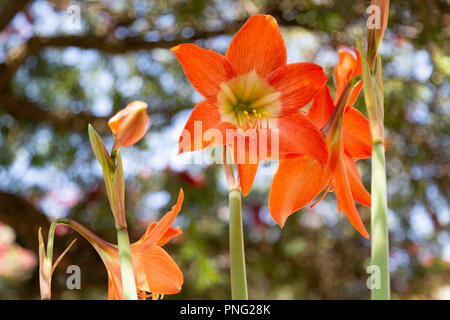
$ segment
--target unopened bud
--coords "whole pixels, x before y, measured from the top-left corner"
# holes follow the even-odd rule
[[[110,128],[114,135],[115,143],[115,148],[126,147],[132,145],[139,141],[145,134],[148,126],[149,118],[146,112],[147,104],[141,101],[133,101],[120,111],[113,116],[108,122]]]
[[[372,70],[373,68],[379,47],[382,41],[387,26],[389,10],[389,0],[371,0],[371,6],[368,8],[377,8],[371,12],[371,16],[369,18],[370,24],[368,20],[368,35],[367,33],[368,50],[367,57]]]

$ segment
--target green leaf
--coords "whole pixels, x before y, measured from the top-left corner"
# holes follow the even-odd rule
[[[113,175],[114,166],[113,162],[101,138],[95,130],[91,124],[89,124],[88,131],[92,149],[95,155],[103,170],[105,177]]]

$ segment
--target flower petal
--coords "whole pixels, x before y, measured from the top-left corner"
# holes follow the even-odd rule
[[[149,226],[150,231],[148,230],[136,243],[132,244],[132,247],[137,247],[143,245],[144,243],[148,246],[152,246],[165,237],[171,225],[175,219],[181,209],[184,197],[183,189],[180,190],[177,203],[173,206],[171,210],[153,227]]]
[[[186,76],[196,90],[206,98],[214,102],[220,89],[220,85],[234,76],[234,73],[230,64],[226,58],[215,51],[201,48],[193,44],[182,44],[170,49],[177,57],[184,70]]]
[[[332,176],[335,195],[337,200],[338,210],[344,212],[352,225],[360,234],[366,238],[369,238],[367,231],[357,211],[351,189],[344,160],[342,145],[339,152],[339,143],[338,142],[331,152],[330,160],[327,169],[327,177],[328,173]]]
[[[330,118],[335,108],[335,106],[330,94],[328,86],[324,86],[316,97],[311,107],[307,113],[307,117],[320,129],[324,127]]]
[[[221,118],[217,106],[207,100],[204,100],[195,106],[184,128],[179,141],[179,153],[200,150],[210,146],[223,145],[226,137],[225,130],[235,128],[232,124],[225,122],[221,122]]]
[[[355,163],[348,154],[345,154],[345,164],[350,186],[354,200],[359,203],[368,207],[372,206],[371,205],[371,195],[367,191],[362,183],[360,176]]]
[[[247,196],[250,191],[253,184],[256,173],[257,172],[258,164],[237,164],[237,166],[239,177],[240,184],[242,193],[245,196],[243,197]]]
[[[272,218],[282,227],[283,227],[288,216],[300,209],[313,200],[320,193],[323,188],[323,180],[325,172],[324,168],[315,160],[306,156],[289,159],[284,159],[280,161],[278,169],[273,179],[269,196],[269,207]]]
[[[358,65],[357,58],[354,57],[351,52],[344,50],[338,50],[339,60],[338,64],[335,66],[334,71],[336,81],[335,104],[338,101],[347,84],[351,78],[358,74],[357,72],[362,68]]]
[[[169,227],[169,228],[159,241],[157,241],[156,245],[161,246],[161,247],[168,242],[174,237],[183,233],[181,229],[179,227],[173,228],[174,227]],[[156,226],[158,222],[152,222],[148,227],[145,233],[141,238],[141,239],[134,243],[133,242],[133,246],[138,244],[144,240],[150,235]]]
[[[319,161],[319,163],[326,164],[328,156],[326,143],[324,137],[317,127],[303,114],[299,112],[287,115],[277,118],[277,126],[279,130],[279,153],[281,158],[286,157],[290,157],[294,155],[307,155]]]
[[[347,108],[352,107],[355,103],[361,91],[363,84],[363,83],[361,80],[355,87],[351,93],[349,99],[347,103]]]
[[[287,55],[283,39],[276,21],[272,16],[266,15],[252,15],[238,32],[232,40],[225,56],[230,62],[238,75],[243,75],[255,70],[259,76],[264,77],[274,70],[286,65]]]
[[[121,280],[120,270],[120,266],[114,270],[115,275],[108,269],[107,268],[108,282],[108,300],[123,300],[123,290]]]
[[[372,141],[369,123],[368,119],[360,112],[354,108],[348,108],[345,113],[343,117],[343,132],[344,148],[347,153],[354,159],[361,159],[370,158],[372,153]]]
[[[281,113],[287,113],[294,112],[305,106],[318,94],[328,80],[321,66],[313,63],[294,63],[282,67],[271,73],[267,78],[268,83],[276,90],[281,92],[281,97],[282,108]]]
[[[183,283],[183,274],[173,259],[169,256],[167,252],[160,247],[155,245],[151,246],[146,245],[131,247],[134,269],[137,281],[137,287],[142,290],[148,291],[157,294],[174,294],[179,292]]]

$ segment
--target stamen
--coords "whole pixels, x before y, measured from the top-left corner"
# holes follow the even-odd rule
[[[251,127],[249,115],[248,117],[247,115],[246,120],[246,125],[245,129],[247,129]]]
[[[276,91],[263,79],[254,71],[245,75],[239,76],[229,80],[221,85],[221,90],[218,96],[217,106],[218,105],[222,120],[233,123],[237,126],[242,128],[247,127],[263,127],[262,119],[266,118],[266,123],[269,127],[269,114],[277,114],[281,108],[280,93]]]

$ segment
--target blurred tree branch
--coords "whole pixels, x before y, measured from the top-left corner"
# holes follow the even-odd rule
[[[2,30],[5,28],[18,12],[24,9],[30,1],[31,0],[14,0],[12,1],[8,1],[8,4],[4,6],[2,10],[0,12],[0,30]]]
[[[97,117],[93,115],[82,112],[74,114],[69,112],[58,112],[45,110],[28,99],[18,97],[8,92],[9,93],[0,94],[0,107],[7,113],[15,119],[20,122],[46,123],[49,124],[58,130],[65,131],[69,130],[74,132],[87,131],[87,125],[91,122],[99,132],[107,132],[107,117]]]

